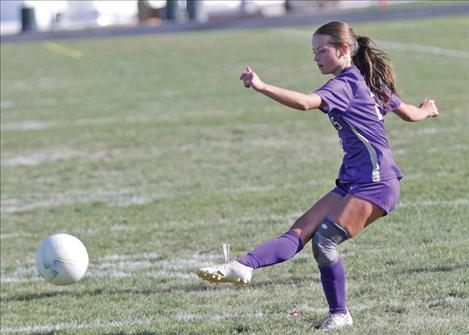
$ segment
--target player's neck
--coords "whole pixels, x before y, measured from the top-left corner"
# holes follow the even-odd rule
[[[335,77],[336,76],[339,75],[342,71],[352,66],[352,61],[350,56],[349,55],[345,55],[347,56],[340,57],[337,68],[335,70],[333,73]]]
[[[350,63],[346,64],[345,64],[342,66],[337,67],[337,69],[333,72],[334,76],[336,76],[343,72],[346,69],[350,68],[353,65]]]

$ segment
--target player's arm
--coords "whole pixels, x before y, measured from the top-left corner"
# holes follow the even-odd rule
[[[439,113],[434,100],[426,99],[417,107],[413,105],[402,102],[393,112],[405,121],[412,122],[420,121],[430,117],[437,117]]]
[[[248,67],[241,75],[240,80],[243,80],[244,86],[248,88],[252,88],[258,92],[288,107],[300,110],[308,110],[322,107],[324,103],[319,95],[315,93],[309,93],[307,94],[286,89],[265,83],[259,78],[259,76]]]
[[[315,109],[321,107],[323,103],[321,98],[318,94],[314,93],[309,93],[307,94],[278,87],[272,85],[266,84],[260,89],[255,90],[278,102],[288,107],[300,110],[308,110]]]

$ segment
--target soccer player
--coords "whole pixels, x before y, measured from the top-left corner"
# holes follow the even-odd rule
[[[313,255],[318,264],[322,286],[329,306],[329,314],[318,327],[324,331],[354,324],[346,305],[346,280],[343,262],[337,251],[337,245],[355,236],[377,219],[390,213],[398,202],[402,175],[393,157],[384,127],[383,115],[393,112],[405,121],[418,121],[439,115],[434,100],[425,99],[418,107],[403,102],[397,97],[395,76],[385,54],[376,48],[369,38],[357,35],[346,23],[334,21],[325,24],[315,31],[312,40],[314,59],[321,73],[334,76],[314,92],[306,94],[267,84],[249,67],[242,73],[240,78],[246,88],[250,88],[286,106],[300,110],[318,109],[327,115],[337,132],[344,151],[344,159],[333,189],[319,200],[297,220],[286,233],[255,248],[243,256],[229,263],[198,269],[197,274],[203,279],[217,283],[222,282],[247,285],[251,280],[253,270],[285,261],[297,254],[308,241],[312,240]]]

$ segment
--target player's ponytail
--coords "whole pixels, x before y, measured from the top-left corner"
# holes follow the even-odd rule
[[[362,36],[358,36],[354,33],[353,29],[343,22],[337,21],[332,21],[323,25],[315,31],[314,35],[328,35],[330,43],[339,49],[344,43],[349,45],[352,57],[352,62],[359,69],[372,93],[380,100],[384,107],[389,108],[392,94],[397,94],[395,73],[389,63],[389,59],[385,53],[375,47],[374,42],[367,37]]]
[[[388,56],[383,52],[375,47],[375,45],[373,41],[367,37],[361,36],[356,37],[358,47],[355,53],[352,57],[352,61],[360,71],[364,77],[370,90],[375,94],[385,107],[389,107],[391,100],[391,94],[396,94],[396,80],[394,72],[390,65],[388,64],[389,60]]]

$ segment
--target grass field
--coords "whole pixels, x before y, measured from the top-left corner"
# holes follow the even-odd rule
[[[311,326],[328,312],[309,245],[292,261],[257,271],[249,288],[207,285],[193,274],[199,266],[223,262],[222,243],[230,243],[233,257],[285,231],[303,211],[332,187],[342,156],[335,131],[323,113],[291,111],[243,88],[238,78],[245,65],[251,65],[268,82],[307,92],[316,88],[329,78],[320,75],[312,61],[309,27],[201,33],[1,45],[1,334],[307,334],[312,332]],[[469,195],[469,143],[467,98],[469,91],[469,16],[443,18],[353,25],[359,34],[372,36],[392,57],[402,98],[413,105],[428,96],[437,100],[441,117],[419,123],[405,123],[392,114],[386,117],[387,130],[397,160],[405,174],[400,206],[391,214],[340,247],[348,272],[349,305],[356,325],[337,334],[469,334]],[[86,244],[91,261],[86,277],[77,284],[61,287],[46,283],[35,271],[35,250],[44,238],[60,231],[77,236]],[[293,310],[300,312],[296,318],[288,314]]]

